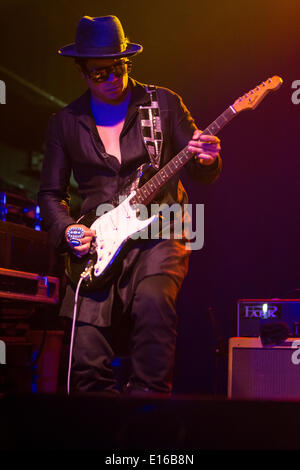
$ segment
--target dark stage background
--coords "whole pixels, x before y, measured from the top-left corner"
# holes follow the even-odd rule
[[[226,393],[226,356],[216,361],[217,338],[227,339],[236,334],[236,303],[239,298],[255,298],[292,297],[295,289],[300,288],[299,253],[299,178],[300,164],[298,144],[300,106],[292,103],[292,82],[300,78],[299,61],[300,6],[298,0],[204,1],[194,0],[146,1],[45,0],[41,1],[1,0],[0,5],[0,38],[1,60],[0,78],[6,82],[7,104],[1,106],[0,159],[1,181],[25,191],[32,198],[36,197],[47,122],[51,113],[83,92],[84,84],[71,61],[58,56],[56,52],[60,46],[73,42],[77,23],[82,15],[99,16],[114,14],[119,17],[130,40],[144,45],[144,53],[135,59],[133,77],[139,81],[168,87],[181,95],[200,128],[204,128],[240,96],[270,76],[280,75],[284,83],[280,90],[268,96],[255,111],[241,114],[221,132],[223,167],[222,175],[214,185],[205,188],[183,177],[192,203],[205,203],[205,244],[203,249],[192,253],[189,273],[180,296],[178,308],[180,320],[175,386],[176,392],[209,394],[215,391]],[[78,202],[74,188],[74,203]]]

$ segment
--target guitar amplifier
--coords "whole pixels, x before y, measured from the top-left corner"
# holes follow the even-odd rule
[[[292,399],[300,400],[300,338],[288,338],[279,345],[273,346],[268,345],[266,346],[262,345],[260,338],[230,338],[229,343],[228,370],[228,397],[236,399],[264,399],[268,400],[273,399],[287,400]]]
[[[59,265],[59,261],[56,253],[54,247],[50,244],[47,233],[43,231],[39,231],[29,227],[10,222],[4,222],[0,220],[0,267],[3,268],[17,270],[25,272],[37,272],[56,276],[60,274],[62,269]]]
[[[300,299],[239,299],[237,306],[237,336],[242,337],[256,337],[260,336],[260,327],[267,319],[268,321],[277,320],[286,323],[289,329],[289,336],[300,336]]]
[[[8,269],[0,268],[0,300],[3,299],[33,302],[53,304],[58,304],[59,300],[59,278],[51,276],[41,276],[35,273],[32,273]]]

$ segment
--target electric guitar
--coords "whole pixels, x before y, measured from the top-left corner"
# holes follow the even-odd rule
[[[160,190],[194,155],[187,146],[158,171],[154,170],[150,164],[145,164],[138,168],[137,173],[134,178],[130,180],[122,192],[123,201],[119,204],[119,193],[109,206],[101,205],[96,209],[81,217],[77,222],[91,228],[96,231],[96,236],[87,255],[80,258],[72,254],[67,255],[66,268],[70,281],[76,285],[82,277],[81,290],[96,290],[109,280],[115,269],[118,261],[126,251],[129,239],[139,232],[147,228],[155,219],[156,215],[143,219],[139,215],[137,208],[141,205],[147,206],[154,198]],[[282,84],[282,79],[276,75],[260,84],[255,88],[240,97],[203,131],[203,134],[215,135],[232,119],[243,110],[254,110],[267,94],[271,91],[277,90]],[[105,210],[109,210],[104,213],[98,213]]]

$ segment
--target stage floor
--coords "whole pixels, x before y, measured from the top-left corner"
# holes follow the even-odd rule
[[[142,452],[156,450],[179,452],[205,450],[300,450],[299,430],[300,416],[300,401],[252,400],[230,400],[224,397],[174,396],[167,398],[157,395],[138,397],[111,397],[103,395],[75,396],[33,394],[29,395],[3,395],[0,400],[1,432],[0,450],[77,450],[119,451],[134,450]]]

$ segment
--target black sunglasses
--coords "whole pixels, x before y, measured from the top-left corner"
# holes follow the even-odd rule
[[[101,83],[102,82],[107,81],[112,72],[118,78],[123,76],[128,73],[132,70],[132,62],[128,60],[124,61],[125,60],[118,62],[113,65],[107,67],[97,68],[89,71],[85,69],[84,72],[88,78],[97,83]]]

